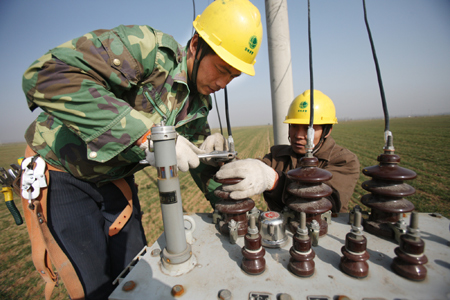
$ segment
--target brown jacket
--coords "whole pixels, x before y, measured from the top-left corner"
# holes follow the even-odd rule
[[[360,166],[359,161],[356,155],[347,149],[338,145],[330,135],[325,141],[318,151],[313,155],[319,159],[318,167],[326,170],[332,173],[333,177],[324,183],[332,187],[333,193],[327,198],[333,203],[332,212],[348,212],[348,204],[350,200],[360,173]],[[271,152],[265,155],[263,161],[278,172],[279,180],[277,185],[274,190],[264,192],[264,197],[270,210],[281,211],[285,205],[282,202],[282,194],[285,186],[286,174],[289,170],[297,168],[300,164],[301,155],[295,153],[292,149],[290,145],[277,145],[271,147]]]

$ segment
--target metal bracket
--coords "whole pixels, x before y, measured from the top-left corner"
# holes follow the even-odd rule
[[[29,157],[25,159],[22,163],[22,170],[24,171],[21,179],[22,181],[22,198],[28,199],[30,204],[32,199],[35,199],[39,196],[41,188],[47,187],[45,175],[45,171],[46,163],[41,157],[37,156],[38,157]],[[36,164],[33,170],[33,162]]]

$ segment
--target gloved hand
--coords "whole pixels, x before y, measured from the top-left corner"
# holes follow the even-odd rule
[[[231,192],[229,196],[233,199],[241,199],[255,195],[260,194],[265,191],[273,189],[278,179],[278,173],[261,161],[256,159],[245,159],[243,160],[237,160],[226,164],[220,168],[220,169],[216,174],[217,179],[238,178],[244,178],[241,182],[231,185],[223,185],[222,188],[224,191]]]
[[[199,166],[200,162],[199,157],[198,159],[198,154],[202,154],[206,153],[205,151],[200,149],[190,142],[184,137],[180,135],[177,135],[176,146],[176,152],[178,169],[183,172],[189,171],[189,168],[195,168]]]
[[[224,151],[228,150],[227,143],[224,137],[219,133],[215,133],[207,137],[200,147],[200,149],[205,151],[205,153],[209,153],[215,151]],[[219,164],[214,159],[210,158],[203,158],[199,160],[203,163],[217,167]]]

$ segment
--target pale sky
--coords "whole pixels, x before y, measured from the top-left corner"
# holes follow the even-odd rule
[[[101,0],[53,1],[47,0],[33,1],[18,0],[14,1],[0,1],[0,58],[2,69],[0,80],[2,116],[0,120],[0,143],[22,142],[25,130],[40,112],[29,112],[21,86],[22,76],[29,65],[48,50],[69,40],[96,29],[111,28],[121,24],[149,25],[172,35],[180,44],[185,45],[192,32],[193,10],[193,1],[188,0],[158,1],[132,1]],[[450,0],[366,0],[367,13],[381,72],[390,117],[423,115],[450,114]],[[311,22],[314,87],[328,95],[335,103],[338,120],[374,118],[382,118],[383,114],[376,72],[364,19],[362,0],[311,0]],[[272,124],[270,80],[264,0],[252,0],[261,12],[264,32],[263,40],[255,67],[256,75],[252,77],[244,74],[232,82],[228,88],[230,119],[232,127]],[[309,67],[307,0],[287,0],[291,43],[294,95],[300,94],[310,86]],[[224,114],[224,93],[219,91],[216,95],[221,113],[222,126],[226,128]],[[199,15],[212,0],[195,0],[195,14]],[[208,117],[212,128],[219,127],[215,107]]]

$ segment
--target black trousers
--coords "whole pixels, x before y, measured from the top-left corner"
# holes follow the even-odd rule
[[[126,206],[128,202],[120,190],[114,184],[110,183],[98,187],[94,184],[82,181],[67,173],[50,171],[50,178],[48,198],[48,225],[56,240],[65,253],[72,262],[85,291],[86,299],[107,299],[115,287],[111,283],[147,243],[141,221],[141,211],[133,176],[125,178],[133,193],[133,214],[119,233],[111,237],[108,235],[109,227]]]

